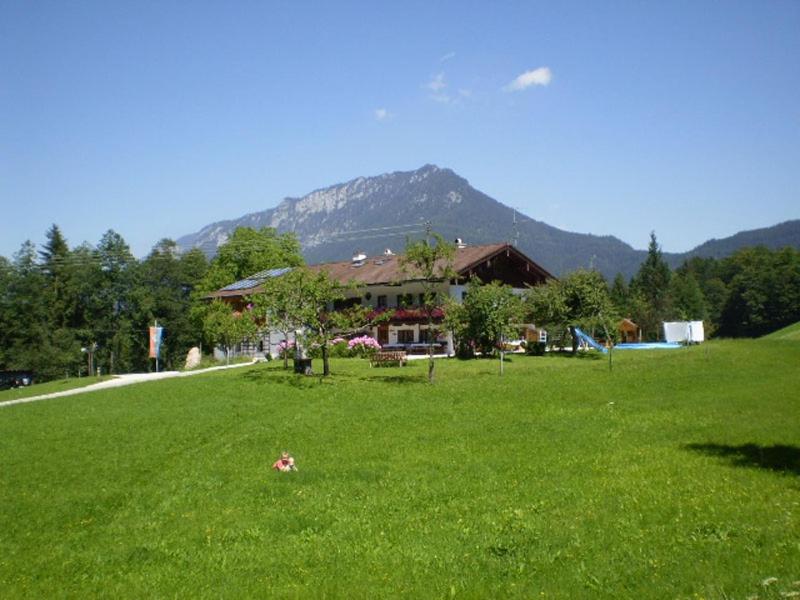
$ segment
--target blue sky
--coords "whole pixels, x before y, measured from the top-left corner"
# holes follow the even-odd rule
[[[283,199],[359,176],[414,169],[428,162],[453,169],[478,189],[536,219],[567,230],[614,235],[638,248],[645,248],[651,229],[667,251],[685,251],[707,239],[800,217],[800,1],[745,2],[478,3],[468,2],[337,3],[327,2],[0,2],[0,255],[10,257],[26,238],[41,243],[51,223],[59,224],[71,245],[97,242],[105,230],[115,228],[141,257],[162,237],[179,237],[214,221],[272,207]]]

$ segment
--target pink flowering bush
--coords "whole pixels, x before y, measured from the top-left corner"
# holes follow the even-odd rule
[[[369,356],[381,349],[381,346],[376,339],[365,335],[351,339],[348,343],[348,347],[350,351],[354,356],[365,357]]]
[[[282,340],[277,346],[278,353],[280,358],[284,358],[288,356],[290,358],[294,357],[295,343],[296,342],[292,341]]]

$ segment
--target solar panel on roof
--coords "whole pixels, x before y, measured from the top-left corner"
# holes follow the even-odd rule
[[[286,267],[282,268],[265,270],[255,274],[247,278],[233,283],[221,289],[221,291],[234,291],[253,288],[257,286],[267,279],[271,278],[278,277],[290,271],[291,267]]]
[[[222,291],[232,291],[244,289],[247,289],[258,286],[259,281],[252,279],[245,279],[241,280],[222,288]]]

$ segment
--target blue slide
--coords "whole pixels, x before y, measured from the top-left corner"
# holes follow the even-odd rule
[[[579,328],[574,326],[574,331],[578,338],[586,343],[592,347],[604,353],[608,352],[607,348],[601,345],[594,339]]]

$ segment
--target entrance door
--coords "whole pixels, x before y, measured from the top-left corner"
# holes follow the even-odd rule
[[[386,323],[378,326],[377,335],[378,343],[382,346],[388,344],[389,340],[389,327]]]

